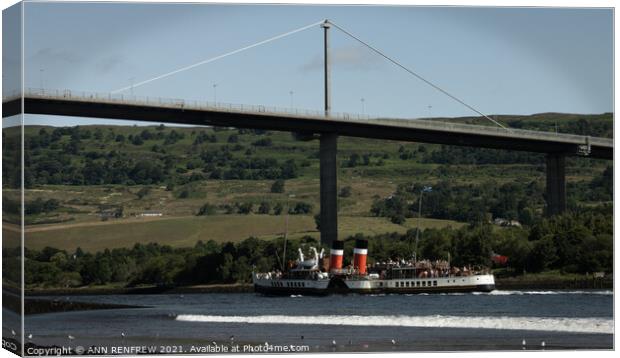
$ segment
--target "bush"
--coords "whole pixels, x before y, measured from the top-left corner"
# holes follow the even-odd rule
[[[311,212],[312,210],[312,205],[308,203],[302,202],[297,202],[294,207],[290,208],[289,211],[290,214],[300,215],[301,214],[307,214]]]
[[[406,218],[401,214],[395,214],[397,215],[393,215],[390,219],[391,222],[395,224],[402,225],[404,222],[405,224]]]
[[[283,179],[279,179],[275,181],[274,181],[271,187],[271,192],[274,193],[283,193],[285,188],[285,182]]]
[[[198,216],[202,216],[213,215],[216,213],[216,206],[213,205],[208,203],[205,203],[199,210],[197,214]]]
[[[239,214],[246,214],[246,215],[251,213],[253,208],[253,204],[251,203],[240,203],[242,204],[237,204]]]
[[[259,214],[269,214],[271,209],[271,205],[267,202],[261,202],[258,211]]]
[[[352,196],[351,195],[352,190],[350,186],[346,186],[340,189],[339,196],[344,198]]]

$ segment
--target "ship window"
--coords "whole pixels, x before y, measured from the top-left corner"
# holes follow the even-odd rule
[[[422,284],[422,286],[426,286],[426,281],[423,281]]]
[[[406,287],[410,287],[410,283],[408,280],[406,283]]]
[[[427,281],[427,286],[431,286],[431,281]]]
[[[399,287],[399,282],[395,282],[395,287]]]
[[[437,286],[437,281],[433,281],[433,286]]]
[[[383,286],[383,282],[380,282],[379,285],[381,288]]]
[[[420,287],[420,281],[417,281],[416,284],[417,287]]]

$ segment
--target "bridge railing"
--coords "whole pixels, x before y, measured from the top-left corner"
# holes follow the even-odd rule
[[[305,109],[258,105],[239,104],[145,96],[65,90],[52,90],[36,88],[26,88],[24,96],[33,98],[54,99],[142,106],[153,106],[167,108],[195,110],[207,110],[223,112],[245,113],[304,118],[309,118],[321,120],[362,121],[370,124],[395,126],[434,130],[441,130],[486,135],[495,135],[511,137],[519,137],[531,139],[550,140],[582,144],[594,144],[606,146],[614,145],[612,139],[551,132],[547,132],[480,125],[467,124],[433,120],[390,118],[343,112],[331,112],[327,118],[324,111]],[[20,92],[14,92],[4,97],[5,101],[12,98],[20,98]]]

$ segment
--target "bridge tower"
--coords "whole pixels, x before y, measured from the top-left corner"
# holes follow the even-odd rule
[[[566,209],[566,194],[565,171],[565,155],[560,153],[548,153],[546,156],[546,202],[547,206],[545,211],[546,216],[551,216],[563,213]]]
[[[320,219],[321,243],[325,245],[329,245],[338,238],[337,209],[337,134],[332,132],[322,132],[320,135]],[[329,117],[331,112],[330,75],[329,36],[329,30],[331,26],[328,20],[325,20],[322,26],[324,30],[324,92],[325,116]]]

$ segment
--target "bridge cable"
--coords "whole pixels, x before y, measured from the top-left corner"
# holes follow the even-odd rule
[[[120,88],[111,92],[112,93],[117,93],[131,89],[178,73],[205,64],[227,57],[258,46],[274,41],[305,30],[318,25],[324,23],[324,19],[317,22],[270,38],[244,47],[218,56],[201,61],[155,77],[142,81],[132,85]]]
[[[384,53],[367,43],[362,40],[333,22],[329,21],[329,23],[344,33],[367,47],[376,53],[383,57],[397,66],[403,69],[420,80],[461,104],[465,106],[480,115],[499,126],[505,129],[509,129],[497,121],[491,118],[480,111],[469,105],[462,100],[451,94],[437,85],[426,79],[412,70],[406,67],[397,61],[384,54]]]

